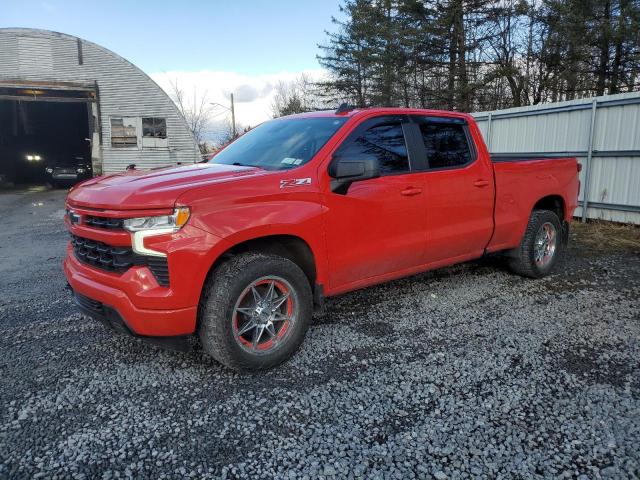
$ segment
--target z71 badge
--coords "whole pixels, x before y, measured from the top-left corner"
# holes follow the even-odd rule
[[[310,185],[311,183],[311,178],[301,178],[299,179],[292,179],[280,180],[280,188],[294,187],[306,185]]]

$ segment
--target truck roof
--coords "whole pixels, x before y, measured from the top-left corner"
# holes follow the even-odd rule
[[[364,115],[380,115],[407,114],[433,116],[443,116],[457,118],[463,118],[467,120],[474,119],[471,115],[466,113],[432,109],[403,108],[399,107],[372,107],[368,108],[355,108],[337,113],[337,110],[323,110],[290,115],[280,118],[307,118],[322,117],[349,118]]]

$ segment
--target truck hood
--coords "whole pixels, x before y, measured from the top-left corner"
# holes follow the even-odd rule
[[[205,163],[185,166],[164,168],[150,171],[132,170],[123,173],[93,178],[72,188],[68,196],[68,200],[71,205],[100,209],[111,209],[124,210],[162,208],[172,208],[180,195],[190,189],[251,176],[263,175],[267,172],[259,168],[216,164]]]

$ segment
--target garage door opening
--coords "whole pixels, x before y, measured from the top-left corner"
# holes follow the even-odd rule
[[[53,100],[9,98],[0,96],[0,175],[3,185],[28,185],[47,184],[56,187],[67,187],[83,179],[91,176],[91,129],[90,102]]]

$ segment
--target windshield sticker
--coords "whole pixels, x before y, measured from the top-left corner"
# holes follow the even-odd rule
[[[301,178],[299,179],[292,179],[280,180],[280,188],[297,187],[297,186],[310,185],[311,183],[311,178]]]
[[[300,165],[304,159],[287,157],[282,160],[281,161],[282,164],[291,165]]]

